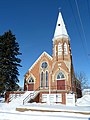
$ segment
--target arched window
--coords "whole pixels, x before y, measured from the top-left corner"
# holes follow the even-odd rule
[[[63,72],[59,72],[57,75],[57,80],[64,79],[65,77]]]
[[[40,75],[40,87],[48,87],[48,66],[49,66],[47,61],[42,61],[40,65],[40,72],[41,70]]]
[[[40,87],[43,87],[43,79],[44,75],[43,77],[43,72],[41,72],[41,76]]]
[[[58,55],[62,55],[62,44],[60,42],[58,45]]]
[[[46,87],[48,87],[48,71],[46,71]]]
[[[34,83],[34,81],[33,77],[30,77],[28,81],[29,84]]]
[[[67,55],[68,54],[67,45],[68,44],[64,43],[64,55]]]

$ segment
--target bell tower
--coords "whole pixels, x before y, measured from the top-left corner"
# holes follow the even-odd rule
[[[70,40],[65,26],[64,21],[62,17],[62,15],[60,11],[59,13],[56,26],[53,40],[53,61],[55,61],[59,62],[64,60],[67,61],[71,59],[71,55],[70,44]]]
[[[56,84],[56,88],[59,89],[61,88],[58,88],[62,85],[65,86],[69,86],[70,90],[69,88],[70,91],[72,87],[72,71],[73,67],[72,62],[72,58],[70,46],[70,41],[69,36],[66,29],[63,18],[61,13],[60,11],[58,17],[57,21],[54,35],[53,40],[53,52],[52,57],[53,55],[52,71],[52,83],[55,84]],[[66,88],[62,88],[65,89],[66,91]]]

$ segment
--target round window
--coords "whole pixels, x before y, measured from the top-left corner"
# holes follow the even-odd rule
[[[47,66],[47,62],[43,62],[41,65],[42,68],[47,68],[48,64]]]

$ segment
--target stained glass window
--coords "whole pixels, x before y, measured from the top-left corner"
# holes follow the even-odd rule
[[[34,81],[33,77],[30,77],[28,81],[30,83],[34,83]]]
[[[47,68],[47,62],[43,62],[41,65],[42,68]]]
[[[48,87],[48,71],[46,71],[46,87]]]
[[[59,72],[57,76],[57,80],[58,78],[59,80],[65,78],[64,74],[61,72]]]
[[[43,72],[41,72],[41,78],[40,87],[43,87]]]

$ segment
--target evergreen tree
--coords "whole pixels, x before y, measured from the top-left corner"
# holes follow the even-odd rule
[[[16,88],[18,81],[19,83],[18,74],[19,76],[18,67],[21,67],[20,63],[21,61],[17,56],[22,54],[19,51],[19,45],[16,41],[16,39],[15,34],[14,36],[10,30],[7,32],[6,32],[1,36],[0,37],[0,89],[1,93],[3,91],[9,90],[8,91],[12,90],[12,91],[16,90],[17,86]]]

